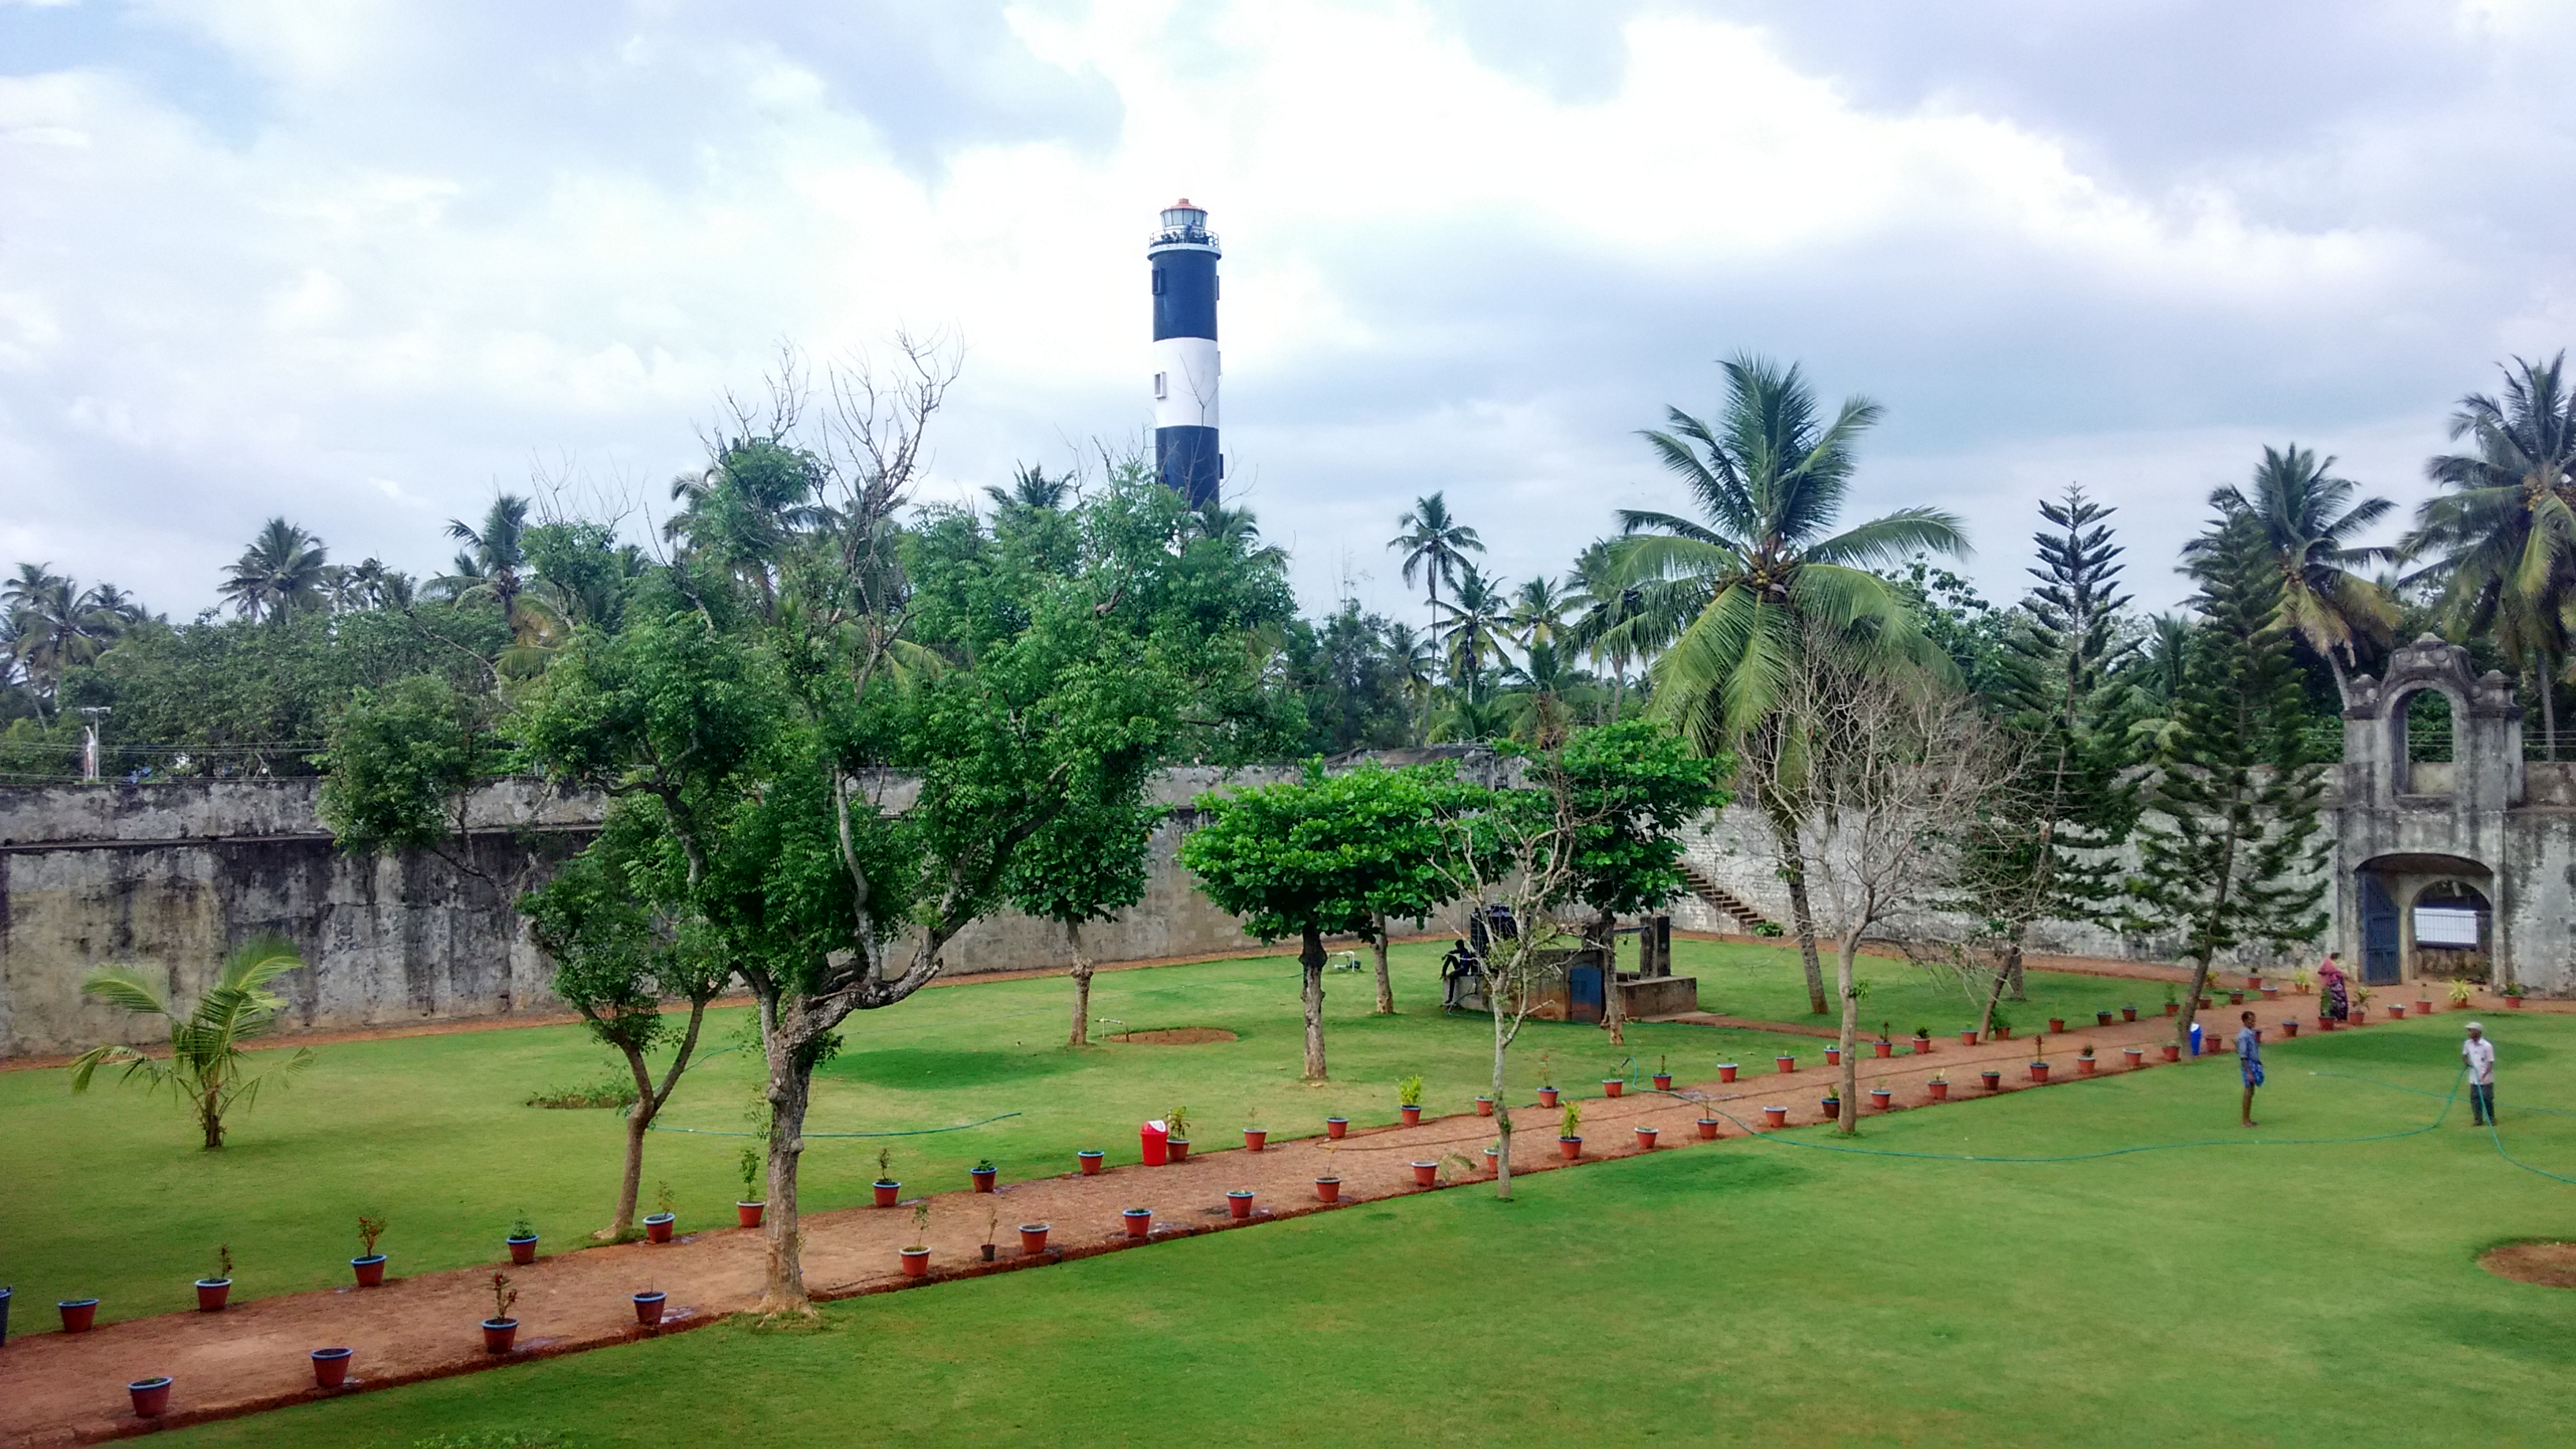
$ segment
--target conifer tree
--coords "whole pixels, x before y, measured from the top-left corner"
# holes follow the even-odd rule
[[[1989,996],[2022,995],[2022,954],[2029,925],[2038,919],[2101,920],[2111,914],[2120,897],[2119,868],[2110,855],[2128,838],[2137,814],[2136,792],[2121,777],[2131,759],[2124,740],[2129,689],[2119,678],[2120,666],[2136,646],[2117,626],[2128,596],[2120,592],[2121,548],[2107,520],[2115,510],[2088,499],[2079,485],[2070,485],[2060,501],[2039,504],[2047,528],[2033,535],[2040,563],[2029,571],[2040,581],[2025,599],[2003,654],[1998,702],[2011,725],[2028,740],[2027,767],[2009,789],[1998,793],[1970,837],[1963,864],[1966,904],[1985,919],[1998,946],[1997,977]]]
[[[2174,703],[2139,831],[2140,861],[2127,886],[2137,923],[2181,930],[2194,973],[2177,1031],[2185,1044],[2215,954],[2251,941],[2264,941],[2284,951],[2324,931],[2322,863],[2328,844],[2317,826],[2325,772],[2310,752],[2300,677],[2281,618],[2279,571],[2270,564],[2258,522],[2240,509],[2228,509],[2189,566],[2201,589],[2192,602],[2198,617],[2185,677]]]

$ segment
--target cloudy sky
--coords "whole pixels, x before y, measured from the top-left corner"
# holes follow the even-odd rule
[[[2017,593],[2034,498],[2078,479],[2123,507],[2142,603],[2178,597],[2167,563],[2212,485],[2244,477],[2263,441],[2318,446],[2373,489],[2412,503],[2450,404],[2510,355],[2557,351],[2576,332],[2576,108],[2565,100],[2576,7],[2540,0],[2457,3],[1960,0],[1956,3],[1117,3],[401,3],[397,0],[0,1],[0,556],[115,580],[179,617],[212,603],[219,568],[273,512],[323,534],[335,555],[436,570],[444,522],[543,472],[660,505],[727,389],[754,390],[782,343],[826,363],[907,327],[957,338],[966,360],[925,493],[963,497],[1024,460],[1060,465],[1149,423],[1145,232],[1175,194],[1206,204],[1224,243],[1228,484],[1293,555],[1310,605],[1340,592],[1419,615],[1382,545],[1413,496],[1442,488],[1509,577],[1556,570],[1621,507],[1676,503],[1634,431],[1717,402],[1716,358],[1746,349],[1802,362],[1826,394],[1869,393],[1889,414],[1866,445],[1858,510],[1933,501],[1968,516],[1990,593]]]

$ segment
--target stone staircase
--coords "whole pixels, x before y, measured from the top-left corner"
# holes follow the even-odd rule
[[[1716,911],[1733,922],[1735,931],[1742,934],[1770,934],[1755,928],[1773,926],[1771,922],[1757,910],[1719,884],[1713,877],[1685,857],[1679,864],[1680,872],[1694,894]]]

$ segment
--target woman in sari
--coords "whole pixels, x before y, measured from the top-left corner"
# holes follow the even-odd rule
[[[2339,953],[2330,951],[2318,969],[2323,1014],[2338,1021],[2349,1020],[2349,999],[2346,975],[2339,965]]]

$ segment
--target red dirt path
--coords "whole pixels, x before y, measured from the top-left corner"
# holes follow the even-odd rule
[[[294,1293],[238,1305],[220,1314],[180,1313],[124,1321],[77,1336],[52,1331],[15,1340],[0,1352],[0,1441],[10,1446],[94,1441],[312,1400],[308,1350],[334,1345],[354,1348],[350,1393],[636,1339],[629,1294],[654,1288],[669,1294],[665,1332],[702,1325],[756,1303],[764,1270],[761,1233],[730,1229],[693,1233],[668,1246],[627,1244],[552,1255],[525,1269],[496,1264],[390,1280],[381,1289]],[[1338,1174],[1344,1204],[1416,1192],[1410,1162],[1479,1154],[1493,1140],[1492,1123],[1463,1112],[1407,1128],[1362,1129],[1338,1144],[1319,1137],[1272,1144],[1265,1153],[1200,1151],[1179,1166],[1122,1168],[1008,1184],[990,1197],[957,1190],[930,1196],[933,1282],[1130,1247],[1120,1210],[1141,1205],[1156,1211],[1152,1242],[1228,1226],[1224,1193],[1239,1187],[1257,1192],[1255,1222],[1319,1211],[1314,1179]],[[1659,1128],[1658,1151],[1694,1143],[1701,1102],[1758,1128],[1764,1104],[1786,1105],[1792,1126],[1822,1121],[1819,1099],[1840,1074],[1822,1066],[1821,1046],[1801,1071],[1747,1071],[1737,1083],[1585,1101],[1584,1162],[1637,1154],[1636,1125]],[[896,1250],[914,1239],[909,1198],[904,1210],[850,1209],[805,1217],[807,1282],[824,1300],[923,1285],[900,1275]],[[2005,1091],[2028,1089],[2028,1040],[1961,1047],[1954,1037],[1934,1043],[1932,1055],[1860,1060],[1861,1084],[1891,1087],[1900,1109],[1929,1104],[1923,1082],[1937,1069],[1949,1076],[1952,1102],[1981,1098],[1977,1070],[2000,1067]],[[2144,1044],[2152,1067],[2173,1024],[2157,1017],[2073,1031],[2051,1041],[2055,1080],[2074,1080],[2081,1045],[2096,1045],[2105,1075],[2124,1070],[2120,1047]],[[477,1323],[491,1311],[490,1274],[501,1269],[519,1290],[520,1347],[505,1358],[482,1353]],[[1561,1167],[1549,1112],[1520,1107],[1514,1154],[1520,1172]],[[159,1373],[176,1379],[170,1410],[157,1424],[127,1413],[125,1383]],[[2253,1004],[2265,1027],[2314,1011],[2313,997]],[[1019,1223],[1044,1220],[1054,1225],[1047,1252],[1025,1257],[1016,1245]],[[1442,1185],[1486,1180],[1444,1160]],[[983,1265],[978,1250],[996,1217],[997,1263]],[[38,1327],[38,1304],[16,1304],[20,1332]],[[1744,1135],[1736,1121],[1725,1121],[1720,1137]],[[2222,1004],[2208,1018],[2229,1021],[2235,1009]]]

